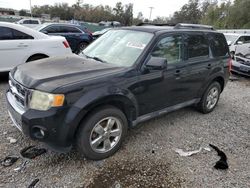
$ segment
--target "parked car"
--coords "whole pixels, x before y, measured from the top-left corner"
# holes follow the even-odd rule
[[[92,32],[93,40],[95,40],[104,34],[108,31],[112,29],[113,28],[106,28],[99,31],[97,31],[93,33]]]
[[[236,49],[239,45],[246,44],[250,44],[250,34],[246,34],[234,33],[224,33],[225,36],[228,44],[229,46],[230,52],[232,56],[232,58],[235,54]]]
[[[20,64],[40,59],[50,57],[58,56],[72,53],[69,47],[67,40],[63,37],[51,37],[39,32],[21,25],[10,23],[4,22],[0,22],[0,55],[1,59],[0,66],[0,72],[7,72],[16,66]]]
[[[19,24],[32,28],[37,27],[37,26],[42,24],[40,20],[35,18],[30,18],[26,19],[22,19],[18,21],[17,20],[17,24]]]
[[[31,138],[48,144],[55,148],[68,151],[75,142],[78,149],[87,159],[98,160],[103,159],[112,155],[120,148],[129,127],[133,127],[142,122],[161,115],[187,106],[194,105],[203,113],[208,113],[213,111],[228,80],[231,60],[227,43],[224,35],[207,26],[188,24],[179,24],[174,27],[142,26],[129,27],[111,30],[96,40],[85,49],[81,57],[76,55],[41,60],[31,64],[21,65],[10,72],[9,79],[10,87],[6,94],[10,116],[17,128]]]
[[[234,72],[242,75],[249,76],[250,76],[250,43],[246,44],[243,44],[239,46],[237,46],[233,62],[232,63],[232,72]]]
[[[41,32],[49,35],[64,36],[67,40],[71,48],[73,53],[79,54],[80,53],[92,42],[93,38],[91,33],[87,30],[79,25],[72,24],[54,23],[46,23],[39,27],[35,28],[37,30]]]

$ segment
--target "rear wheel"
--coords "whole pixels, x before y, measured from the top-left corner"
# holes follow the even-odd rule
[[[100,160],[108,157],[112,155],[119,150],[127,132],[128,125],[126,117],[122,111],[114,107],[110,106],[99,108],[94,111],[88,116],[86,120],[83,121],[77,134],[77,147],[81,154],[85,157],[92,160]]]
[[[219,100],[220,95],[221,91],[221,85],[217,82],[216,81],[209,85],[209,86],[204,93],[202,98],[200,102],[198,104],[198,110],[205,114],[208,113],[212,112],[216,106]]]

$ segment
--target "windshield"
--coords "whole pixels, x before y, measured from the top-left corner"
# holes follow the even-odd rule
[[[84,50],[83,53],[87,57],[101,60],[104,62],[117,65],[118,66],[126,66],[124,67],[132,66],[140,55],[141,55],[144,49],[148,44],[152,38],[154,34],[144,32],[125,30],[111,30],[106,33],[95,41]]]
[[[238,40],[236,39],[240,36],[236,35],[230,35],[224,34],[227,41],[227,42],[231,42],[232,43],[236,40]]]

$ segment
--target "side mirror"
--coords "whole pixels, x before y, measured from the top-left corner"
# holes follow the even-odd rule
[[[238,41],[237,44],[238,45],[242,45],[244,43],[242,41]]]
[[[146,67],[153,70],[162,70],[166,68],[167,66],[167,60],[164,58],[158,57],[154,57],[152,55],[146,64]]]

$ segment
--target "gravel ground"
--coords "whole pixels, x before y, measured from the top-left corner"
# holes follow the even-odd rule
[[[192,108],[186,108],[147,122],[130,131],[124,144],[120,151],[110,158],[98,162],[85,160],[81,158],[77,152],[73,151],[67,154],[60,154],[50,151],[32,160],[28,160],[26,167],[22,172],[15,172],[14,169],[21,165],[25,160],[21,158],[12,166],[8,167],[4,167],[0,166],[0,187],[26,187],[36,178],[41,179],[35,187],[97,187],[95,188],[107,187],[214,187],[218,188],[223,187],[250,187],[250,125],[249,121],[250,113],[250,79],[241,78],[240,80],[230,81],[222,95],[217,108],[212,113],[205,115],[199,113]],[[7,79],[1,76],[0,87],[0,160],[8,155],[15,155],[20,156],[19,151],[23,148],[30,145],[37,145],[43,147],[41,144],[30,140],[26,138],[14,127],[7,113],[6,104],[4,93],[7,86]],[[225,171],[213,169],[215,163],[219,158],[215,151],[207,151],[203,150],[199,153],[190,157],[182,157],[175,153],[174,148],[180,148],[186,150],[194,150],[200,147],[208,146],[209,143],[216,145],[226,153],[228,158],[229,169]],[[8,136],[17,139],[17,143],[11,144],[7,138]]]

